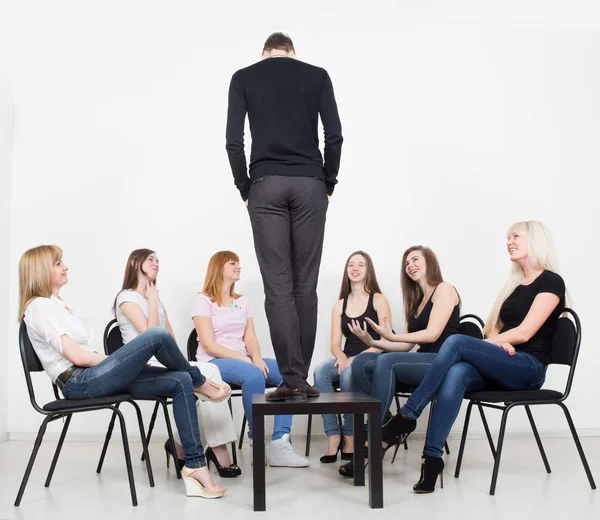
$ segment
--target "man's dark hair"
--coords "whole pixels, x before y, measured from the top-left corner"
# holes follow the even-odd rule
[[[275,49],[282,50],[286,52],[295,52],[292,40],[289,36],[280,32],[278,32],[270,35],[267,39],[264,45],[263,52],[267,52]]]

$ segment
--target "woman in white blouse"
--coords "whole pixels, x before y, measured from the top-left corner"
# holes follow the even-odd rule
[[[60,289],[68,282],[67,267],[62,261],[62,250],[56,246],[40,246],[24,252],[19,265],[19,321],[24,320],[31,343],[45,371],[67,399],[98,398],[127,392],[136,397],[172,396],[174,414],[185,454],[185,466],[181,469],[187,495],[208,498],[222,497],[226,490],[214,482],[206,466],[206,461],[200,438],[194,395],[204,400],[221,401],[229,397],[230,389],[227,385],[217,385],[204,377],[197,367],[191,366],[182,354],[172,337],[166,330],[156,327],[148,330],[109,356],[88,350],[90,334],[84,323],[60,297]],[[151,367],[146,365],[154,355],[166,368]]]
[[[128,257],[122,288],[115,300],[114,311],[125,345],[151,327],[160,327],[165,329],[176,339],[164,307],[158,296],[156,285],[159,268],[159,260],[155,252],[149,249],[136,249]],[[232,478],[241,474],[241,468],[231,463],[226,444],[236,441],[237,437],[227,402],[214,403],[198,401],[198,412],[199,426],[207,459],[216,466],[220,476],[224,478]],[[214,364],[193,362],[208,379],[219,384],[223,382],[218,367]],[[168,440],[164,446],[167,456],[173,456],[183,466],[184,454],[177,432],[175,432],[177,454],[172,454]],[[154,358],[149,363],[154,366],[163,366]]]

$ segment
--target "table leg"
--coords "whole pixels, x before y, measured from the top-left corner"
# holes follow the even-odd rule
[[[381,417],[380,411],[369,414],[368,438],[369,454],[369,504],[371,508],[383,508],[383,488],[382,465],[382,440]]]
[[[264,419],[264,415],[257,415],[253,414],[253,483],[254,511],[266,511],[266,494],[265,471],[265,445],[264,440],[265,436]]]
[[[354,475],[354,486],[365,486],[365,472],[364,449],[365,434],[364,429],[364,413],[354,414],[354,453],[353,457]]]

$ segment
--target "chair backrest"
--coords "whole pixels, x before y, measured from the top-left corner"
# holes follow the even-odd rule
[[[566,308],[564,312],[569,316],[562,316],[558,319],[552,342],[552,363],[566,365],[570,367],[569,373],[563,397],[564,400],[569,394],[571,388],[580,347],[581,343],[581,324],[578,316],[572,309]]]
[[[120,329],[117,324],[117,320],[115,318],[109,322],[105,328],[104,332],[103,339],[104,350],[106,355],[110,355],[123,346],[123,341]]]
[[[484,321],[478,316],[473,314],[466,314],[460,317],[460,329],[462,334],[479,339],[483,339],[484,335],[483,334]]]
[[[198,346],[197,333],[194,327],[190,333],[188,337],[187,346],[187,353],[188,361],[196,361],[196,357]]]
[[[19,330],[19,341],[20,353],[26,382],[31,404],[39,413],[45,413],[37,403],[35,397],[35,393],[30,372],[39,372],[44,370],[42,365],[37,355],[34,350],[27,332],[25,321],[22,321]],[[58,399],[58,393],[56,388],[53,384],[55,394]]]

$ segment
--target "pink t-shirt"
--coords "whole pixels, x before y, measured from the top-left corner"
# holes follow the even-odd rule
[[[228,306],[220,306],[216,303],[211,301],[209,297],[203,294],[196,294],[191,305],[191,315],[192,319],[197,316],[206,316],[211,318],[214,341],[220,345],[234,351],[239,352],[245,355],[249,355],[246,349],[243,339],[247,321],[251,316],[247,300],[243,296],[234,301],[232,305]],[[207,354],[199,342],[196,357],[197,362],[207,362],[215,358]]]

